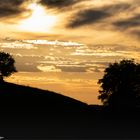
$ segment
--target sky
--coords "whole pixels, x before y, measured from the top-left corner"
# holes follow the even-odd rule
[[[9,52],[15,59],[18,72],[5,80],[11,82],[44,89],[55,91],[64,95],[69,96],[87,103],[90,104],[100,104],[100,101],[97,99],[99,87],[97,83],[99,79],[104,75],[104,70],[108,65],[110,63],[124,59],[135,59],[136,62],[140,62],[140,54],[139,56],[140,48],[140,0],[0,0],[0,51]]]

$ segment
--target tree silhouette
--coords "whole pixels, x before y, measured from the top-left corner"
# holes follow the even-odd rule
[[[123,60],[119,62],[114,62],[116,63],[111,64],[105,69],[105,73],[102,79],[99,79],[98,84],[102,85],[101,86],[101,90],[99,90],[100,95],[98,97],[102,102],[104,106],[107,106],[112,108],[110,109],[123,110],[127,110],[134,109],[139,106],[140,106],[140,64],[134,62],[133,58],[132,60]]]
[[[12,73],[17,72],[17,71],[14,65],[15,61],[13,57],[8,53],[2,52],[0,52],[0,82],[3,82],[3,78],[6,77],[10,76]]]

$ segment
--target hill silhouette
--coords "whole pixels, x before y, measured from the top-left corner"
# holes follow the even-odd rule
[[[0,108],[1,112],[31,112],[29,113],[33,112],[56,113],[65,113],[80,112],[84,112],[88,110],[88,106],[87,104],[63,95],[50,91],[43,90],[31,87],[20,85],[15,84],[6,82],[4,82],[0,84]]]
[[[102,106],[96,105],[87,105],[87,104],[63,95],[53,92],[25,86],[5,82],[1,82],[0,85],[0,136],[8,139],[40,139],[57,138],[61,139],[74,138],[86,139],[93,138],[101,138],[99,139],[108,138],[135,138],[140,137],[139,130],[140,121],[139,120],[139,116],[133,116],[133,113],[131,116],[123,115],[125,116],[120,115],[122,114],[113,116],[113,114],[107,114],[102,110]]]

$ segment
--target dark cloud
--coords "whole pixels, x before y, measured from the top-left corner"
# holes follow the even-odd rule
[[[76,66],[55,66],[60,69],[61,69],[62,72],[86,72],[86,67]]]
[[[18,71],[23,72],[40,72],[42,71],[38,69],[37,66],[38,65],[32,64],[33,65],[28,65],[25,63],[20,64],[22,63],[16,63],[16,67]]]
[[[93,8],[92,6],[92,8],[80,11],[75,15],[70,18],[72,19],[70,23],[68,23],[67,27],[73,28],[86,25],[95,23],[107,18],[119,13],[125,11],[123,10],[127,10],[131,7],[130,5],[126,3],[122,3],[122,4],[111,5],[98,8]]]
[[[136,38],[140,39],[140,30],[135,30],[137,31],[133,31],[130,33],[136,37]],[[140,49],[138,50],[136,51],[140,51]]]
[[[138,15],[137,15],[131,18],[129,18],[125,20],[115,22],[114,25],[119,28],[123,30],[128,29],[135,27],[136,27],[140,26],[140,14]]]
[[[0,8],[0,17],[3,17],[16,14],[20,12],[19,10],[12,9],[8,9]]]
[[[14,15],[21,13],[24,9],[20,8],[20,6],[26,1],[24,0],[0,0],[0,17],[2,17]]]
[[[41,0],[40,3],[48,7],[53,8],[64,8],[70,6],[71,6],[76,3],[84,0]]]
[[[109,14],[103,11],[89,9],[89,10],[82,11],[78,13],[74,19],[74,20],[71,21],[71,23],[69,23],[68,27],[72,27],[73,28],[88,24],[94,23],[104,18],[109,16]]]
[[[0,0],[0,6],[4,7],[5,6],[11,6],[9,5],[13,6],[17,6],[22,4],[25,0]]]

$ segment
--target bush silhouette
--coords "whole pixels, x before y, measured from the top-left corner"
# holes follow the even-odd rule
[[[98,84],[102,85],[101,86],[101,90],[99,90],[100,95],[98,97],[102,102],[104,106],[112,107],[110,108],[112,109],[121,110],[125,110],[136,109],[140,104],[140,64],[134,62],[134,60],[122,60],[122,61],[111,64],[105,69],[105,73],[102,79],[99,79]]]
[[[2,52],[0,52],[0,82],[3,82],[3,78],[6,77],[10,76],[12,73],[17,72],[17,71],[14,65],[15,61],[13,57],[8,53]]]

